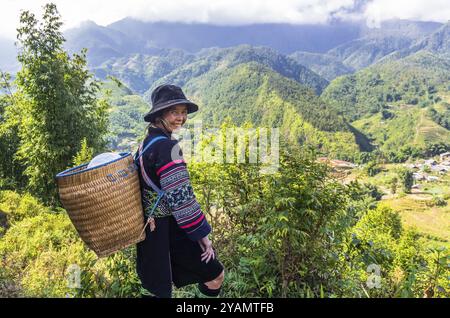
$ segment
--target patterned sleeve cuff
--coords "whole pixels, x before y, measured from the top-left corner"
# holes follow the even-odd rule
[[[211,232],[211,228],[205,217],[203,217],[202,221],[201,221],[199,226],[194,229],[190,229],[190,231],[186,231],[186,233],[190,240],[195,241],[197,241],[205,237]]]

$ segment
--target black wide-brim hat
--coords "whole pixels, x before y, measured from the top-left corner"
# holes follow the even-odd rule
[[[163,84],[154,89],[151,95],[152,107],[150,111],[143,117],[146,122],[152,122],[157,116],[161,114],[161,111],[175,105],[181,104],[185,104],[187,107],[187,112],[190,113],[196,112],[198,110],[198,106],[194,103],[186,98],[181,88],[175,85]]]

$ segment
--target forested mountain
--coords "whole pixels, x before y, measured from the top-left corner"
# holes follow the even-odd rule
[[[444,58],[427,51],[420,51],[402,59],[384,61],[351,75],[343,76],[332,81],[322,95],[322,98],[330,103],[334,109],[350,121],[361,119],[356,125],[364,132],[369,134],[375,138],[378,144],[382,144],[384,149],[396,150],[400,145],[413,144],[423,149],[432,144],[442,142],[448,144],[450,139],[449,128],[445,124],[450,118],[446,108],[449,102],[448,93],[450,86],[450,60]],[[442,110],[436,112],[435,108]]]
[[[342,75],[353,73],[354,69],[350,67],[345,65],[336,57],[327,54],[313,53],[298,51],[288,55],[293,59],[300,64],[305,66],[315,72],[329,81],[333,80],[333,79]]]
[[[358,140],[347,123],[316,96],[313,91],[293,80],[285,77],[260,63],[252,62],[248,63],[242,63],[232,67],[214,69],[190,80],[184,85],[186,92],[203,106],[198,116],[207,124],[217,127],[229,116],[236,125],[241,125],[248,121],[256,126],[273,127],[280,127],[282,133],[294,144],[309,144],[317,148],[320,152],[343,158],[351,158],[352,152],[371,146],[364,140]],[[356,143],[360,143],[360,148]]]
[[[143,52],[144,47],[142,42],[138,41],[137,39],[126,35],[119,31],[106,27],[100,26],[91,21],[85,21],[80,27],[67,30],[64,35],[67,41],[64,46],[71,52],[78,52],[84,48],[88,48],[88,61],[90,66],[96,66],[111,58],[118,57],[137,52]]]
[[[367,114],[372,114],[381,111],[391,103],[398,103],[426,106],[433,102],[438,96],[437,91],[447,91],[450,78],[450,61],[425,51],[421,51],[403,59],[379,63],[356,73],[338,78],[331,82],[322,95],[324,99],[328,100],[341,113],[350,120],[355,120]]]
[[[146,123],[142,120],[143,116],[149,110],[149,106],[139,95],[135,95],[132,90],[127,87],[115,78],[110,78],[102,83],[102,94],[109,96],[108,100],[110,104],[109,115],[109,122],[108,133],[106,138],[108,142],[108,148],[118,151],[134,151],[133,146],[137,143],[139,138],[144,134]]]
[[[447,87],[449,64],[444,56],[448,51],[449,24],[395,20],[383,22],[379,28],[370,28],[358,23],[349,24],[337,23],[326,26],[293,26],[278,24],[243,26],[209,26],[201,24],[165,23],[148,23],[127,18],[105,27],[89,22],[66,32],[66,47],[71,51],[78,51],[87,46],[89,65],[97,77],[104,80],[109,76],[117,77],[131,91],[120,93],[112,102],[115,107],[112,116],[111,126],[116,137],[110,136],[110,144],[120,148],[126,147],[142,128],[138,114],[147,109],[151,90],[162,83],[173,83],[184,87],[201,100],[205,106],[205,114],[216,107],[211,100],[222,106],[217,114],[208,113],[208,118],[216,117],[215,124],[227,113],[238,116],[233,104],[237,104],[246,109],[247,119],[257,125],[264,116],[255,108],[262,99],[269,99],[270,92],[276,91],[279,96],[284,91],[304,92],[312,102],[313,107],[308,109],[303,101],[297,110],[301,113],[302,119],[316,130],[334,134],[338,131],[355,134],[362,149],[372,149],[365,135],[339,119],[327,117],[332,113],[342,114],[350,123],[363,117],[375,126],[377,116],[395,116],[403,118],[402,108],[394,108],[403,104],[417,105],[428,108],[424,115],[446,130],[447,112],[436,105]],[[316,97],[305,93],[306,87],[311,88],[316,95],[322,94],[323,108],[313,116],[317,110]],[[356,126],[373,137],[376,144],[379,139],[365,123],[357,122]],[[264,75],[278,83],[265,91],[261,90]],[[263,75],[257,82],[247,71],[251,70]],[[227,94],[215,94],[224,88],[228,81]],[[222,83],[209,89],[207,81]],[[281,99],[283,106],[290,97],[285,93]],[[441,141],[446,135],[438,134],[436,141]],[[272,114],[274,122],[281,123],[279,118]],[[290,40],[281,44],[285,36],[290,36]],[[246,45],[233,46],[242,42]],[[324,124],[327,119],[332,125]],[[133,107],[140,111],[133,113]],[[355,145],[354,140],[349,143]]]
[[[204,49],[194,55],[178,49],[162,49],[150,55],[135,54],[120,58],[110,59],[98,67],[94,68],[95,74],[101,78],[111,75],[121,80],[134,91],[141,94],[147,92],[148,96],[153,88],[162,83],[173,83],[181,86],[192,78],[217,68],[231,67],[238,64],[253,61],[266,65],[282,75],[295,80],[314,89],[318,94],[329,84],[326,80],[307,68],[297,63],[292,59],[269,48],[259,47],[252,47],[248,45],[244,45],[236,47]]]
[[[312,89],[319,94],[329,84],[326,80],[307,68],[297,63],[292,59],[281,54],[272,49],[263,47],[252,47],[248,45],[240,45],[242,46],[227,48],[215,48],[205,49],[196,54],[195,58],[192,62],[174,70],[151,85],[149,90],[146,94],[147,98],[149,93],[153,88],[162,83],[172,83],[182,86],[188,81],[193,78],[215,69],[229,68],[242,63],[255,62],[266,66],[270,68],[274,71],[284,76],[292,79]]]
[[[183,85],[184,92],[202,106],[194,118],[202,119],[203,125],[218,127],[229,117],[235,125],[250,123],[255,126],[272,127],[279,127],[283,135],[291,141],[293,145],[308,144],[318,149],[319,153],[328,154],[334,157],[349,159],[357,152],[361,150],[367,151],[372,149],[370,143],[364,135],[360,134],[324,102],[320,100],[313,90],[293,80],[281,75],[265,65],[253,61],[246,63],[241,63],[227,68],[219,67],[186,79]],[[130,148],[144,132],[145,124],[142,119],[143,115],[148,111],[149,106],[140,96],[135,95],[118,81],[114,80],[105,83],[103,88],[112,90],[111,104],[109,141],[112,148],[125,150]]]
[[[305,91],[279,84],[290,78],[300,84],[312,88],[318,93],[326,86],[326,80],[302,65],[294,61],[294,57],[300,57],[332,78],[341,72],[351,72],[348,68],[334,57],[320,54],[298,53],[288,57],[269,48],[242,45],[237,47],[204,49],[193,55],[181,50],[167,49],[148,55],[138,54],[123,58],[112,59],[95,70],[99,75],[113,74],[136,92],[143,94],[145,100],[150,103],[150,94],[153,88],[162,83],[171,83],[186,87],[187,91],[200,100],[205,107],[206,120],[213,119],[211,123],[218,124],[228,114],[241,124],[246,120],[256,124],[264,123],[263,117],[272,119],[273,123],[281,123],[279,116],[266,117],[256,108],[260,100],[270,100],[269,95],[258,90],[262,84],[261,79],[252,78],[250,69],[259,74],[270,72],[279,76],[276,81],[277,92]],[[361,149],[368,150],[371,146],[364,133],[368,134],[384,151],[397,148],[396,143],[386,142],[392,135],[393,140],[423,141],[416,145],[425,148],[433,143],[447,142],[446,126],[448,112],[444,111],[436,111],[433,107],[437,105],[448,88],[450,64],[448,60],[438,55],[425,51],[421,51],[401,59],[382,59],[377,63],[356,73],[340,77],[331,82],[322,95],[326,110],[332,107],[335,112],[342,115],[350,122],[363,118],[370,118],[365,121],[356,123],[357,131],[351,126],[341,125],[341,120],[328,117],[314,107],[309,108],[318,113],[316,118],[301,107],[302,119],[320,131],[343,131],[355,133]],[[388,117],[394,117],[401,122],[408,122],[420,132],[421,118],[432,120],[436,125],[428,125],[433,133],[411,138],[410,130],[398,128],[400,137],[395,133],[397,120],[392,120],[386,137],[380,133],[374,133],[374,129],[380,132],[378,121],[382,121]],[[336,141],[335,136],[319,137],[314,131],[314,144],[327,144],[321,140],[328,139],[333,145]],[[422,114],[416,110],[405,112],[404,104],[429,108]],[[355,145],[355,135],[349,139],[343,138],[351,145]],[[246,119],[240,117],[239,107],[245,109]],[[289,97],[289,93],[280,99],[282,105]],[[312,101],[316,97],[307,95]],[[373,128],[368,128],[368,123],[372,124]]]
[[[382,23],[379,28],[364,28],[361,33],[361,37],[348,42],[329,50],[327,54],[336,58],[348,67],[358,70],[371,65],[382,59],[384,57],[394,52],[408,48],[433,32],[441,26],[439,23],[421,22],[402,20],[390,20]]]
[[[101,79],[105,79],[108,75],[116,77],[125,83],[135,92],[142,94],[146,92],[155,82],[169,73],[177,69],[194,60],[194,55],[178,49],[160,49],[151,54],[133,54],[122,57],[108,59],[108,60],[97,67],[93,68],[94,73]]]
[[[340,61],[348,67],[358,70],[371,65],[387,55],[398,50],[403,49],[410,46],[413,42],[411,39],[400,37],[388,37],[383,36],[379,37],[372,37],[357,39],[337,47],[327,52],[327,53]]]
[[[414,46],[414,50],[418,50],[422,49],[430,51],[434,53],[442,54],[446,55],[450,57],[450,21],[444,25],[434,32],[425,38],[416,45]]]
[[[383,60],[394,60],[403,58],[423,50],[431,52],[437,55],[442,56],[446,58],[450,58],[450,22],[448,22],[430,34],[422,38],[411,46],[395,52],[386,56]]]

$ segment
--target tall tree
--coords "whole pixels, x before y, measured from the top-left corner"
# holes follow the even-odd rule
[[[407,169],[405,169],[403,168],[398,171],[399,178],[401,182],[403,190],[406,193],[411,193],[411,189],[414,183],[413,172]]]
[[[80,149],[82,139],[86,138],[88,144],[96,152],[102,151],[105,146],[104,136],[107,128],[107,101],[98,98],[99,86],[87,69],[86,50],[72,56],[63,50],[64,38],[60,29],[62,25],[61,17],[54,3],[44,5],[43,21],[39,22],[33,13],[26,11],[21,12],[17,38],[19,47],[18,59],[23,68],[18,72],[16,81],[18,102],[21,116],[19,132],[20,144],[17,155],[26,167],[24,174],[29,178],[28,186],[30,191],[39,196],[47,203],[55,204],[57,195],[54,174],[68,167]]]
[[[20,140],[18,134],[18,124],[17,109],[13,107],[15,99],[11,86],[11,76],[7,73],[5,73],[0,70],[0,189],[15,189],[23,187],[26,181],[23,175],[24,167],[16,160],[15,155],[17,151]]]

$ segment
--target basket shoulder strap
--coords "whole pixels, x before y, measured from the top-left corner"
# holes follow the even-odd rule
[[[140,166],[141,175],[142,175],[144,182],[160,195],[160,196],[164,194],[164,191],[157,187],[147,174],[144,168],[143,159],[142,155],[146,152],[145,151],[149,149],[151,145],[155,143],[157,141],[163,139],[168,139],[167,137],[163,136],[158,136],[150,141],[143,149],[143,144],[142,142],[139,148],[139,149],[135,158],[135,164]]]
[[[163,139],[168,139],[168,137],[162,136],[158,136],[151,140],[150,141],[144,148],[142,151],[142,149],[143,143],[141,143],[138,153],[138,155],[135,159],[135,163],[137,164],[137,162],[140,158],[145,152],[149,147],[157,141]]]

